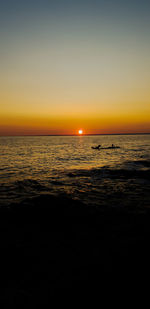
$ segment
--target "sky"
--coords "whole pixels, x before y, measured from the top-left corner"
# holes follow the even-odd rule
[[[51,0],[0,0],[0,128],[0,135],[66,134],[76,134],[80,128],[86,134],[96,134],[150,132],[150,9],[150,1],[128,0],[79,0]]]

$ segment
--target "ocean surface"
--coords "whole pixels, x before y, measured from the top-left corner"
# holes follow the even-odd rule
[[[6,206],[15,202],[19,203],[25,199],[30,198],[44,194],[61,195],[82,201],[86,204],[95,205],[99,207],[105,207],[108,205],[112,207],[129,207],[133,206],[142,209],[150,206],[150,135],[107,135],[103,136],[50,136],[18,137],[0,137],[0,206]],[[94,150],[90,147],[100,144],[104,147],[108,147],[113,144],[120,147],[119,149],[108,149]]]

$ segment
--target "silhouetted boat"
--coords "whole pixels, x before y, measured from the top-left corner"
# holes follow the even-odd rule
[[[119,149],[121,147],[117,146],[111,146],[109,147],[98,147],[100,148],[94,147],[90,147],[93,149],[101,150],[112,149]]]

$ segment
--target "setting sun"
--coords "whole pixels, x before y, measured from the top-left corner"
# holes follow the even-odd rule
[[[78,132],[81,136],[83,134],[83,130],[79,130]]]

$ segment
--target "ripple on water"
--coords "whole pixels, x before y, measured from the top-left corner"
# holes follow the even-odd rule
[[[50,193],[59,194],[64,192],[73,198],[77,198],[87,203],[96,203],[98,204],[108,202],[111,198],[115,201],[122,198],[132,200],[141,199],[140,195],[148,197],[147,192],[149,188],[150,174],[149,175],[150,165],[150,137],[144,136],[87,136],[79,138],[77,137],[56,137],[2,138],[0,150],[0,184],[1,202],[9,203],[14,200],[19,200],[28,196],[32,196],[46,192]],[[115,151],[92,151],[91,146],[98,144],[107,147],[113,143],[121,147]]]

